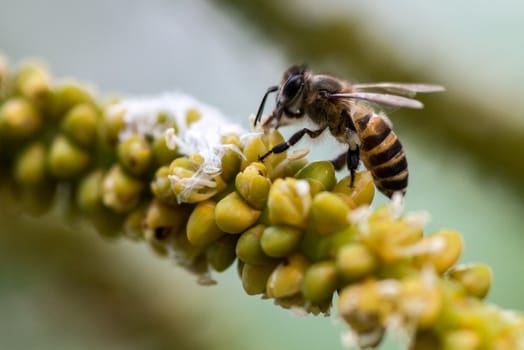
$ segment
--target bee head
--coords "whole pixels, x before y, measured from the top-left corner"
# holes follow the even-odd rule
[[[297,117],[303,114],[301,110],[304,91],[306,67],[304,66],[298,66],[296,65],[289,68],[285,73],[277,98],[277,108],[281,108],[286,115],[290,117]]]
[[[273,86],[269,87],[262,99],[261,103],[254,121],[254,126],[261,120],[263,111],[267,96],[273,92],[278,92],[276,98],[276,107],[271,115],[264,124],[266,127],[270,122],[274,123],[277,128],[281,125],[281,119],[283,115],[289,118],[299,118],[303,116],[302,108],[305,85],[307,70],[305,65],[293,65],[285,72],[281,84],[278,86]]]

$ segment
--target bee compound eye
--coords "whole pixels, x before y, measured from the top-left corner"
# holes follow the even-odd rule
[[[293,99],[300,91],[303,85],[303,77],[300,75],[294,75],[288,79],[283,88],[282,94],[283,94],[285,98],[289,99]]]

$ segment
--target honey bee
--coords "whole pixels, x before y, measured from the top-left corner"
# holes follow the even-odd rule
[[[421,102],[411,98],[417,93],[444,91],[442,86],[429,84],[379,83],[351,84],[343,80],[327,75],[315,74],[302,65],[292,65],[284,74],[281,83],[277,86],[271,86],[264,95],[254,121],[255,126],[260,122],[267,97],[270,93],[277,92],[275,108],[262,124],[264,130],[290,124],[294,122],[308,120],[314,124],[314,129],[302,128],[291,136],[287,141],[275,146],[265,154],[259,157],[261,162],[271,154],[284,152],[306,135],[312,138],[318,137],[327,129],[334,138],[341,143],[348,145],[348,150],[331,161],[337,171],[346,165],[351,175],[350,187],[353,187],[355,173],[361,160],[366,168],[372,173],[376,187],[389,198],[396,192],[406,193],[408,182],[408,166],[403,148],[397,136],[392,129],[392,124],[384,113],[376,110],[361,101],[366,101],[383,106],[400,107],[419,109],[424,107]],[[369,92],[369,90],[381,90],[387,92]]]

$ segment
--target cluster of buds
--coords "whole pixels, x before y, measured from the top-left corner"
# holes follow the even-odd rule
[[[456,265],[463,248],[462,237],[454,230],[443,230],[425,235],[423,229],[425,216],[419,213],[401,214],[401,197],[395,196],[389,205],[371,208],[374,192],[373,179],[368,171],[358,172],[351,187],[349,176],[337,180],[333,165],[328,161],[308,162],[302,154],[273,154],[261,162],[258,157],[285,140],[277,131],[247,133],[237,126],[231,125],[217,111],[186,96],[169,95],[148,99],[128,99],[100,104],[84,86],[72,83],[54,84],[45,70],[36,65],[25,65],[11,73],[0,60],[0,195],[11,195],[27,214],[41,215],[53,207],[56,197],[67,207],[67,220],[91,222],[102,235],[145,241],[159,255],[169,257],[195,275],[200,284],[214,284],[212,272],[222,272],[235,263],[246,294],[272,298],[277,305],[306,313],[329,314],[335,297],[338,315],[350,326],[347,339],[361,348],[377,346],[388,329],[406,335],[406,347],[413,349],[524,349],[524,319],[521,315],[500,309],[483,301],[491,285],[491,269],[483,264]]]

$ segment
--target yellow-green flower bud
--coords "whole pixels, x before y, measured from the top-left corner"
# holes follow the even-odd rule
[[[150,204],[147,211],[144,223],[144,233],[147,240],[153,240],[162,241],[168,238],[171,234],[175,234],[181,231],[187,222],[189,214],[189,208],[185,205],[169,205],[165,204],[160,201],[155,199]]]
[[[369,280],[369,281],[345,287],[341,292],[338,301],[338,309],[339,313],[355,332],[359,335],[358,342],[361,347],[377,346],[382,339],[384,332],[384,326],[386,321],[391,315],[394,310],[394,301],[398,296],[399,287],[398,282],[390,280],[379,281]]]
[[[425,278],[427,276],[419,276],[415,277],[410,277],[401,281],[401,294],[399,298],[401,312],[411,320],[415,321],[420,328],[427,328],[433,326],[435,322],[441,313],[443,305],[443,295],[437,284],[436,276],[432,276]],[[435,279],[433,282],[431,279]]]
[[[426,247],[422,251],[420,255],[416,256],[416,261],[422,266],[429,263],[433,266],[438,274],[442,274],[454,265],[459,259],[462,253],[463,247],[463,241],[461,236],[457,231],[451,230],[441,230],[425,238],[419,243],[417,245]]]
[[[63,136],[57,136],[51,145],[48,157],[48,165],[50,173],[58,179],[67,180],[73,179],[79,176],[88,169],[91,161],[89,153],[75,145]]]
[[[258,162],[260,157],[268,151],[268,148],[264,142],[263,143],[262,137],[253,137],[248,140],[247,144],[243,147],[243,153],[246,158],[242,159],[240,169],[242,170],[246,168],[250,164],[254,162]],[[265,161],[265,166],[268,163]]]
[[[214,176],[202,173],[199,169],[203,161],[202,157],[198,154],[194,154],[189,157],[183,157],[175,159],[169,166],[169,172],[168,176],[170,183],[171,190],[177,198],[178,201],[189,203],[196,203],[211,198],[225,189],[227,185],[219,175]]]
[[[118,146],[117,151],[120,162],[125,169],[135,176],[141,176],[147,172],[152,164],[152,152],[151,147],[144,137],[136,134],[129,137],[125,140],[119,143]]]
[[[65,116],[61,124],[63,132],[73,141],[79,145],[85,147],[89,147],[93,145],[96,139],[97,130],[98,114],[97,110],[92,105],[86,104],[79,104],[81,105],[74,106]]]
[[[216,241],[211,243],[206,250],[206,256],[209,263],[212,268],[216,271],[221,272],[225,271],[228,267],[232,265],[236,258],[235,249],[237,241],[238,236],[234,235],[227,235],[220,238]]]
[[[95,170],[82,178],[76,192],[76,203],[79,208],[87,213],[92,212],[101,208],[103,201],[103,186],[104,172],[101,170]]]
[[[218,227],[223,231],[229,233],[239,233],[243,232],[250,227],[257,221],[262,212],[251,207],[239,196],[237,192],[232,192],[217,203],[215,210],[215,217]]]
[[[286,262],[278,265],[271,274],[267,282],[266,293],[269,297],[278,298],[285,298],[293,296],[296,294],[300,293],[305,273],[309,263],[305,257],[299,254],[294,254],[288,258]]]
[[[274,260],[269,257],[262,249],[261,244],[261,238],[265,228],[265,226],[260,224],[249,229],[242,234],[239,239],[236,246],[236,254],[239,258],[241,260],[247,264],[255,266],[266,265],[273,263]]]
[[[316,304],[328,301],[331,301],[333,294],[337,287],[338,282],[337,277],[337,272],[334,261],[325,261],[312,264],[306,270],[302,284],[302,293],[306,299]]]
[[[358,243],[352,243],[342,246],[338,251],[336,257],[336,266],[338,274],[348,281],[355,281],[371,274],[376,270],[378,263],[376,256],[368,249],[366,245]]]
[[[265,293],[268,280],[270,276],[274,270],[276,266],[274,263],[266,265],[256,266],[245,263],[242,264],[241,275],[242,285],[245,291],[249,295],[253,295]]]
[[[33,136],[41,129],[43,121],[41,116],[30,101],[21,97],[12,97],[5,102],[0,108],[0,136],[12,139],[26,139]]]
[[[238,173],[240,169],[241,161],[241,155],[232,149],[225,149],[224,153],[221,160],[221,169],[222,167],[221,177],[227,182],[234,178]],[[238,135],[234,134],[227,134],[222,137],[222,143],[235,146],[240,150],[240,139]]]
[[[197,205],[193,210],[187,222],[187,236],[190,243],[196,246],[203,246],[207,245],[223,236],[225,234],[217,225],[215,219],[215,213],[216,203],[211,200],[207,200],[197,204]]]
[[[296,178],[301,179],[305,179],[309,182],[310,186],[310,191],[313,196],[317,193],[323,191],[328,191],[332,190],[336,183],[335,171],[332,163],[328,161],[319,161],[310,163],[300,170],[295,176]]]
[[[470,264],[453,267],[448,273],[448,275],[451,279],[456,281],[466,288],[468,294],[481,299],[485,297],[489,291],[492,281],[492,271],[490,267],[484,264],[477,263],[475,264]]]
[[[168,177],[170,174],[170,169],[166,166],[161,166],[157,171],[152,181],[150,186],[152,192],[154,196],[163,202],[169,204],[177,204],[176,194],[171,190],[171,183]]]
[[[186,112],[186,116],[185,117],[186,121],[186,125],[188,126],[195,122],[200,120],[202,116],[198,109],[193,108],[189,108]]]
[[[354,182],[353,187],[350,187],[351,177],[347,176],[342,179],[337,183],[333,189],[333,192],[343,194],[347,196],[347,197],[353,205],[352,207],[355,208],[364,205],[370,205],[374,197],[375,188],[372,176],[369,171],[363,171],[355,174]]]
[[[301,242],[300,247],[301,251],[312,261],[317,261],[335,258],[340,249],[347,244],[355,241],[359,233],[358,227],[355,225],[351,225],[338,232],[328,235],[321,235],[311,228],[307,229]]]
[[[195,246],[190,243],[187,238],[187,234],[175,234],[170,242],[165,242],[169,244],[166,248],[173,256],[177,264],[183,267],[190,272],[198,276],[199,276],[198,283],[205,285],[213,284],[213,282],[210,278],[208,272],[209,272],[209,268],[206,256],[206,247],[202,246]]]
[[[89,104],[96,107],[96,103],[92,94],[83,86],[74,82],[65,82],[54,90],[52,92],[52,96],[49,114],[56,120],[60,119],[73,107],[79,104]]]
[[[17,183],[23,186],[33,187],[34,186],[42,185],[48,178],[46,171],[46,150],[44,145],[39,142],[35,142],[27,147],[17,156],[14,168],[14,177]]]
[[[126,238],[130,239],[135,241],[144,238],[144,223],[147,213],[148,208],[144,205],[141,205],[130,212],[125,218],[123,225],[123,233]]]
[[[295,227],[282,225],[276,225],[265,228],[261,238],[261,247],[265,254],[272,257],[283,257],[287,256],[298,248],[300,242],[303,235],[303,231]]]
[[[241,197],[251,206],[256,209],[262,210],[266,204],[271,184],[270,180],[266,176],[266,167],[261,163],[257,162],[249,165],[242,172],[238,173],[235,179],[235,183],[236,189]]]
[[[166,138],[162,135],[155,138],[153,142],[152,148],[153,156],[157,164],[162,165],[168,165],[176,158],[180,156],[177,150],[176,145],[174,149],[169,148],[166,143]]]
[[[125,173],[120,166],[117,165],[112,167],[105,177],[103,184],[103,204],[118,213],[122,213],[127,212],[134,208],[138,204],[144,185],[142,182]]]
[[[482,339],[481,335],[470,329],[459,329],[457,330],[450,330],[444,333],[442,337],[442,350],[474,350],[483,349],[482,343]],[[502,349],[510,347],[503,347]]]
[[[269,219],[274,224],[290,225],[302,228],[306,227],[312,200],[310,192],[309,183],[304,180],[299,180],[292,178],[277,179],[271,187],[268,199]]]
[[[126,111],[123,109],[117,109],[111,108],[111,105],[110,105],[104,109],[103,118],[102,129],[102,133],[109,144],[114,145],[119,141],[119,137],[120,133],[124,127],[125,123],[124,118]]]
[[[349,208],[339,196],[333,193],[327,192],[320,192],[315,195],[312,202],[311,211],[311,218],[314,229],[320,234],[330,234],[343,229],[350,224],[348,219],[348,215],[350,211]]]
[[[30,99],[36,103],[42,103],[46,97],[50,94],[50,78],[46,70],[42,67],[36,64],[28,64],[20,68],[15,77],[15,88],[19,94]]]

